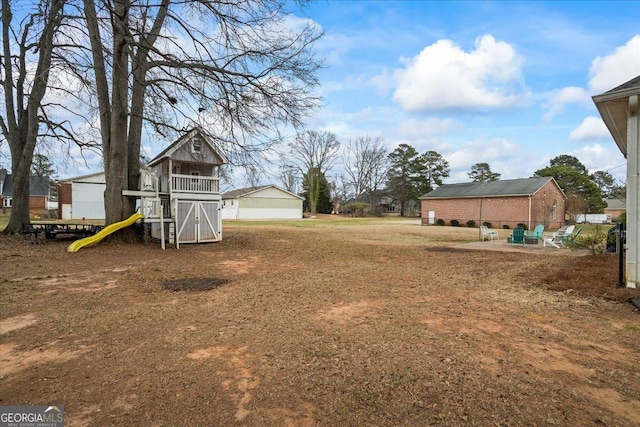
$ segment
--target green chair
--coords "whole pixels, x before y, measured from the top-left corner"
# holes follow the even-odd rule
[[[562,237],[562,243],[561,241],[562,246],[567,246],[572,247],[576,246],[576,244],[575,240],[583,229],[583,225],[576,230],[576,231],[572,233],[566,234]]]
[[[541,224],[536,226],[531,234],[527,233],[525,235],[526,238],[534,238],[543,241],[543,239],[544,225]]]
[[[514,228],[511,236],[511,245],[515,244],[513,243],[525,245],[525,231],[523,227],[517,226],[518,227]]]

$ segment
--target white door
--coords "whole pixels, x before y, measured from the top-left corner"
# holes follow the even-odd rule
[[[190,243],[213,242],[221,240],[221,227],[220,204],[216,201],[199,201],[177,200],[176,217],[177,239],[179,243]]]
[[[435,224],[435,211],[428,211],[428,224],[432,225]]]

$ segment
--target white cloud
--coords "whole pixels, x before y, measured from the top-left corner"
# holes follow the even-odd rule
[[[592,62],[589,74],[590,75],[589,86],[594,95],[602,93],[622,84],[640,74],[640,34],[633,36],[625,45],[616,48],[614,52],[607,56],[595,58]]]
[[[569,153],[579,159],[587,168],[591,172],[599,170],[608,171],[618,180],[622,182],[626,181],[626,168],[621,166],[625,165],[626,161],[620,151],[609,146],[598,144],[595,144],[582,147],[578,150]]]
[[[524,94],[520,91],[523,85],[522,70],[522,60],[517,54],[514,48],[506,42],[496,41],[492,35],[485,35],[476,39],[474,50],[466,52],[450,40],[440,40],[422,50],[416,57],[406,60],[406,67],[395,71],[397,86],[393,99],[400,103],[404,109],[415,111],[458,109],[487,109],[504,108],[523,103]]]
[[[549,120],[563,111],[565,106],[569,104],[582,104],[586,106],[592,106],[590,96],[602,93],[614,88],[639,75],[640,71],[640,35],[636,35],[628,41],[625,45],[617,47],[612,53],[603,57],[597,57],[592,61],[589,73],[590,77],[588,90],[580,87],[571,86],[556,90],[543,96],[549,100],[542,106],[548,110],[543,116],[544,120]]]
[[[606,126],[600,117],[589,116],[585,118],[581,124],[569,134],[569,140],[574,141],[597,140],[604,140],[611,139],[611,135]]]
[[[546,121],[551,119],[564,110],[565,105],[573,103],[590,105],[591,99],[588,93],[585,89],[580,87],[570,86],[551,92],[548,96],[548,101],[542,106],[549,110],[542,116]]]

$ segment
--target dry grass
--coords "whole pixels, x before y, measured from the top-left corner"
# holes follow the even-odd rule
[[[103,244],[69,255],[60,241],[31,246],[27,240],[0,238],[1,340],[0,404],[63,404],[69,426],[96,425],[329,425],[607,425],[640,425],[640,318],[631,305],[601,298],[615,289],[615,258],[595,258],[569,251],[512,248],[499,242],[474,244],[476,229],[418,226],[419,220],[367,220],[323,218],[293,222],[224,223],[224,240],[218,244],[184,246],[162,252],[157,246]],[[162,289],[163,282],[194,288],[214,282],[211,291],[177,292]],[[576,285],[587,280],[602,290],[583,295]]]

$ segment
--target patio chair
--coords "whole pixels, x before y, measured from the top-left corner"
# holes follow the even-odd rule
[[[534,238],[539,240],[543,240],[544,225],[540,224],[541,225],[538,225],[534,228],[533,233],[526,233],[524,237],[532,239]]]
[[[480,226],[480,235],[483,242],[487,236],[492,242],[494,238],[499,239],[499,235],[497,231],[489,228],[489,227],[482,225],[484,226]]]
[[[575,240],[583,229],[583,226],[580,226],[575,232],[571,233],[565,233],[565,234],[562,238],[561,242],[562,246],[576,246],[576,244]]]
[[[562,227],[553,233],[552,237],[550,238],[543,239],[543,246],[546,246],[548,244],[556,248],[560,248],[562,245],[562,240],[565,235],[573,233],[575,226],[571,225],[567,227]]]
[[[525,245],[525,232],[524,228],[517,226],[518,227],[514,228],[511,236],[511,246],[515,243]]]

